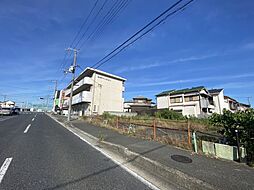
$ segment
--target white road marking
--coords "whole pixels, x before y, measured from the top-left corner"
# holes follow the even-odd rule
[[[115,159],[107,153],[103,151],[103,150],[96,146],[91,143],[77,133],[73,131],[69,127],[65,127],[66,126],[57,120],[51,117],[49,117],[64,127],[83,141],[95,149],[108,158],[123,169],[143,183],[147,185],[147,186],[153,190],[160,190],[160,189],[144,178],[138,174],[134,171],[133,171],[126,166],[121,163]]]
[[[33,118],[32,120],[33,122],[35,118]]]
[[[6,159],[0,169],[0,185],[1,183],[3,178],[8,169],[9,165],[10,165],[13,158],[6,158]]]
[[[30,123],[26,128],[24,132],[25,133],[27,133],[31,125]]]

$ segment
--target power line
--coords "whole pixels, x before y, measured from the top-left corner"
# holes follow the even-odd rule
[[[174,4],[165,11],[158,16],[137,32],[120,45],[104,57],[92,66],[92,68],[97,68],[104,64],[117,55],[126,48],[147,34],[155,28],[161,24],[169,17],[175,14],[179,11],[184,10],[190,3],[194,1],[195,0],[191,0],[186,3],[172,12],[168,14],[161,20],[160,21],[145,32],[136,38],[135,37],[142,32],[147,28],[172,9],[184,0],[180,0]],[[128,43],[130,41],[132,42]],[[132,41],[130,40],[134,40]]]
[[[103,9],[108,0],[104,0],[104,3],[103,4],[95,16],[89,24],[85,31],[74,46],[74,48],[76,48],[82,40],[88,31],[95,21]]]
[[[111,52],[100,60],[95,64],[92,67],[96,66],[98,64],[102,61],[104,60],[115,52],[131,40],[135,37],[140,33],[143,31],[155,22],[169,11],[175,7],[176,6],[184,0],[180,0],[178,1],[174,4],[171,6],[166,10],[154,19],[147,24],[134,34],[125,41]]]
[[[72,47],[77,38],[81,32],[83,28],[89,19],[92,14],[92,13],[97,5],[98,1],[99,0],[96,0],[93,6],[88,15],[82,24],[80,28],[74,38],[70,45],[70,47]]]
[[[119,9],[113,14],[112,14],[110,19],[105,23],[105,25],[109,25],[114,22],[114,20],[117,18],[115,17],[118,13],[119,15],[119,12],[124,10],[128,5],[131,1],[132,0],[128,0],[126,1],[122,4],[121,4]],[[100,38],[102,34],[100,30],[98,33],[100,34],[96,37],[99,38]],[[90,40],[92,41],[96,40],[94,39]]]
[[[92,14],[92,13],[96,7],[98,3],[98,0],[96,0],[92,8],[82,24],[81,25],[79,29],[74,38],[70,44],[70,47],[72,47],[77,38],[81,32],[83,28],[89,19]],[[65,54],[61,64],[60,65],[59,69],[62,70],[66,65],[67,59],[69,59],[70,55],[71,57],[72,52],[69,53],[69,55],[67,51],[65,51]],[[68,58],[67,56],[68,54]]]
[[[80,50],[89,40],[93,42],[98,35],[99,34],[101,34],[104,29],[109,25],[111,20],[116,16],[127,3],[130,0],[123,0],[121,1],[116,1],[107,13],[106,13],[97,26],[90,34],[86,39],[81,45],[79,48]]]

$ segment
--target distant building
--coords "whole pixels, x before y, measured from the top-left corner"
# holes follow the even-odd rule
[[[55,112],[58,110],[60,110],[60,97],[61,91],[60,90],[56,90],[54,96],[53,106],[52,111]]]
[[[134,97],[133,100],[124,102],[124,112],[138,112],[136,113],[140,112],[151,109],[151,108],[155,107],[155,103],[151,101],[153,100],[142,96],[136,96],[138,97]]]
[[[251,106],[247,104],[241,103],[239,103],[238,106],[238,110],[240,111],[244,111],[250,108]]]
[[[224,94],[224,90],[222,89],[210,89],[212,90],[208,90],[210,94],[213,98],[213,100],[215,108],[214,112],[220,114],[224,113],[223,112],[223,109],[231,111],[231,112],[242,111],[246,110],[247,109],[251,106],[243,103],[241,103],[234,99],[228,96],[225,96]]]
[[[102,113],[106,111],[123,112],[123,104],[124,100],[123,96],[125,79],[118,76],[101,71],[96,69],[90,68],[86,68],[75,80],[73,92],[72,107],[73,113],[80,116],[85,115],[104,114]],[[70,83],[64,91],[64,96],[69,98],[71,85]],[[63,97],[63,108],[68,107],[69,103],[69,99]]]
[[[14,108],[15,106],[15,102],[13,101],[3,101],[5,102],[0,102],[0,107],[5,108]]]
[[[169,109],[181,113],[185,116],[206,117],[212,114],[214,109],[213,100],[212,96],[209,93],[204,86],[201,86],[197,87],[189,88],[177,90],[170,90],[162,92],[156,95],[157,105],[157,109]]]

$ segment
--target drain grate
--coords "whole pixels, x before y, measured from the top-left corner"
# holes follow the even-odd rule
[[[192,159],[188,157],[180,155],[172,155],[171,158],[172,160],[183,163],[192,163]]]

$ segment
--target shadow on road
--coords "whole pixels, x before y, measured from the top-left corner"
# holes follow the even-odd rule
[[[69,185],[71,185],[82,181],[92,177],[100,174],[114,169],[120,167],[120,165],[115,164],[115,165],[104,169],[90,174],[84,176],[74,180],[59,184],[53,187],[47,188],[43,190],[53,190],[65,187]],[[161,145],[161,146],[154,148],[144,152],[143,152],[139,154],[143,156],[146,155],[148,153],[155,151],[162,148],[166,146],[167,145]],[[121,166],[123,166],[129,163],[131,163],[136,160],[136,159],[140,157],[141,156],[135,156],[135,157],[127,161],[122,163]]]

